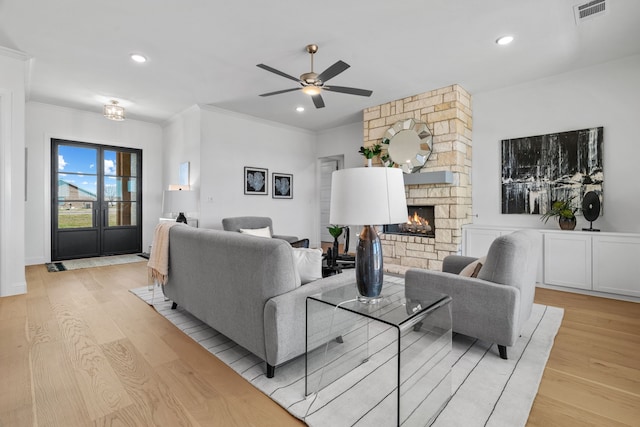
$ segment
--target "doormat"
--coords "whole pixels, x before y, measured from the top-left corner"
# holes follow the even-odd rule
[[[67,270],[65,266],[64,266],[62,262],[56,262],[54,263],[47,263],[45,264],[48,271],[49,272],[54,272],[65,271]]]
[[[59,262],[50,263],[46,264],[47,270],[50,272],[66,271],[94,267],[99,267],[145,261],[145,257],[141,255],[131,254],[129,255],[118,255],[90,258],[70,260]]]

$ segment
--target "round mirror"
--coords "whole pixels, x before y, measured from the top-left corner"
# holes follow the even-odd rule
[[[432,147],[432,135],[426,123],[412,119],[405,119],[397,122],[386,131],[383,137],[383,143],[388,144],[387,150],[390,160],[396,164],[406,173],[412,173],[420,171],[427,161],[431,153]]]

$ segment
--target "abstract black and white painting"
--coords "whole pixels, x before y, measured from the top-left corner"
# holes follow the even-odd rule
[[[289,199],[293,198],[292,188],[293,182],[293,174],[273,173],[272,176],[273,183],[272,196],[273,198],[284,199]]]
[[[253,195],[268,195],[268,182],[267,184],[268,169],[259,168],[251,167],[244,167],[244,194]]]
[[[585,129],[537,136],[502,140],[501,154],[502,160],[502,214],[543,214],[549,210],[554,200],[569,199],[575,207],[580,207],[584,194],[590,191],[596,191],[602,202],[603,179],[603,127]]]

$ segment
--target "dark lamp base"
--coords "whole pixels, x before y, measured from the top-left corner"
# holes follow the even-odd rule
[[[176,220],[176,222],[180,222],[186,224],[187,224],[187,220],[184,214],[185,213],[180,212]]]
[[[359,295],[358,301],[379,300],[383,284],[383,258],[381,242],[374,226],[367,225],[362,228],[356,252],[356,260],[355,264],[356,274],[356,282]],[[378,302],[376,301],[369,301],[372,303]]]

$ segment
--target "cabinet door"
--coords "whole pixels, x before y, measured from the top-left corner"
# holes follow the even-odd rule
[[[491,244],[494,240],[502,234],[502,231],[497,229],[464,229],[464,251],[463,255],[478,258],[486,255]]]
[[[567,232],[565,233],[545,233],[544,238],[544,283],[554,285],[592,290],[591,263],[591,236],[577,233]]]
[[[640,297],[640,237],[593,236],[593,284],[594,290]]]

